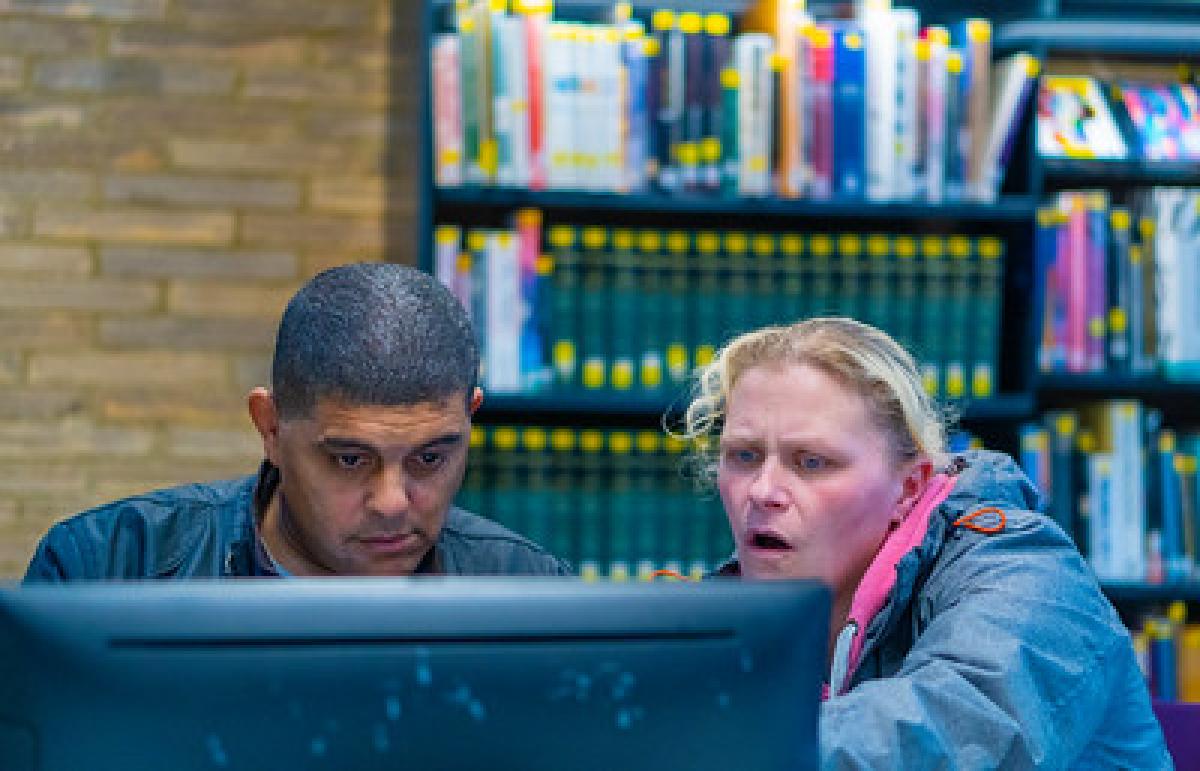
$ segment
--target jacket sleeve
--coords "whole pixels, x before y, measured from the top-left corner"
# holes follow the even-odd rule
[[[59,582],[86,577],[85,562],[83,553],[68,524],[64,521],[52,527],[39,543],[27,568],[24,578],[24,583]]]
[[[943,550],[954,555],[935,567],[913,609],[915,641],[894,676],[865,682],[822,705],[820,738],[823,768],[1063,768],[1074,764],[1112,710],[1121,712],[1121,731],[1132,735],[1113,737],[1115,754],[1140,746],[1150,768],[1170,767],[1160,732],[1151,712],[1143,678],[1137,671],[1128,634],[1099,590],[1082,559],[1065,535],[1040,517],[1026,514],[1018,527],[990,536],[956,530],[949,538],[977,539],[971,546]],[[1110,706],[1110,694],[1134,707]]]

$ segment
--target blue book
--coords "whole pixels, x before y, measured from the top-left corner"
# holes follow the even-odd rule
[[[866,174],[865,134],[866,130],[866,61],[862,30],[854,24],[838,23],[831,25],[834,37],[833,142],[833,186],[836,196],[859,197],[863,196]]]
[[[1180,481],[1175,465],[1176,449],[1175,433],[1167,428],[1159,431],[1155,456],[1154,471],[1158,477],[1155,484],[1161,512],[1161,545],[1164,573],[1164,577],[1167,581],[1183,579],[1190,575],[1191,565],[1185,550],[1183,512]]]

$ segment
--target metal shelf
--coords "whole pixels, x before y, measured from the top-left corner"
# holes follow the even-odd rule
[[[1090,160],[1068,159],[1042,159],[1041,164],[1047,183],[1053,186],[1096,186],[1113,185],[1136,186],[1171,185],[1200,185],[1200,160],[1163,161],[1141,160]]]
[[[1015,21],[999,25],[994,36],[994,47],[997,52],[1011,52],[1021,50],[1042,51],[1050,53],[1082,53],[1119,54],[1138,57],[1200,56],[1200,22],[1175,19],[1149,20],[1132,20],[1125,18],[1103,19],[1073,19]]]
[[[1153,584],[1137,581],[1101,581],[1101,587],[1105,594],[1115,603],[1169,602],[1179,600],[1190,602],[1200,602],[1200,581],[1192,580]]]
[[[799,199],[725,197],[717,195],[683,194],[678,195],[597,193],[565,191],[534,191],[489,187],[436,188],[434,195],[438,207],[473,207],[508,208],[533,207],[548,210],[575,210],[759,217],[764,216],[823,219],[906,219],[990,222],[1001,221],[1017,222],[1031,219],[1036,209],[1035,199],[1031,196],[1004,197],[993,203],[959,203],[931,204],[919,202],[876,202],[854,199],[820,201]]]
[[[567,392],[552,391],[534,394],[486,394],[478,416],[485,421],[494,415],[519,416],[593,414],[639,416],[660,416],[669,411],[673,413],[682,412],[688,404],[690,394],[686,388],[680,388],[661,393],[648,393],[640,391],[619,392],[610,390]],[[1025,393],[1014,393],[978,400],[970,400],[950,404],[963,421],[1017,420],[1030,417],[1033,413],[1033,395]]]
[[[1037,392],[1076,393],[1102,396],[1200,396],[1200,381],[1172,381],[1150,374],[1143,375],[1110,373],[1044,373],[1035,376],[1033,387]]]

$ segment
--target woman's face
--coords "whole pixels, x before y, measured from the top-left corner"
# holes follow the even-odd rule
[[[852,594],[891,526],[902,518],[922,491],[923,481],[914,464],[897,467],[885,435],[872,421],[866,401],[819,369],[808,365],[754,366],[741,374],[728,399],[726,420],[720,440],[718,486],[734,537],[743,575],[752,578],[822,578],[838,596]]]

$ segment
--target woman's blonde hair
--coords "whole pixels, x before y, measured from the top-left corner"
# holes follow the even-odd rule
[[[877,426],[886,433],[897,462],[911,461],[921,456],[929,457],[936,469],[945,463],[945,419],[923,387],[920,372],[911,355],[885,332],[849,318],[819,317],[784,326],[767,327],[738,336],[721,349],[713,361],[699,371],[694,396],[684,415],[684,435],[699,447],[701,469],[710,479],[715,471],[717,440],[724,423],[730,394],[745,370],[760,366],[812,365],[863,397]]]

